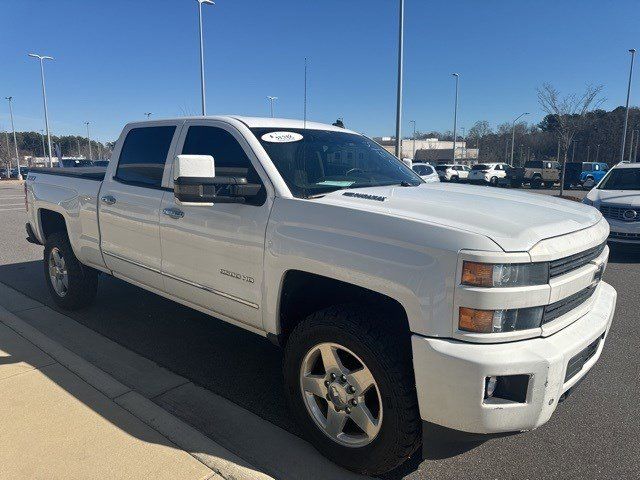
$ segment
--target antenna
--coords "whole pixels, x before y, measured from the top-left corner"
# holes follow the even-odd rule
[[[307,107],[307,57],[305,57],[304,60],[304,102],[303,123],[303,129],[306,129]]]

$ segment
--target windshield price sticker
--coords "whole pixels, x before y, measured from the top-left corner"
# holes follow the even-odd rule
[[[299,133],[282,131],[272,132],[264,134],[261,138],[264,142],[279,143],[287,143],[296,142],[302,140],[303,136]]]

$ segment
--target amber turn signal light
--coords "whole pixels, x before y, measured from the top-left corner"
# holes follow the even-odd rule
[[[462,284],[483,287],[493,287],[493,279],[494,265],[490,264],[465,261],[463,263],[462,280]]]
[[[480,310],[464,307],[460,307],[459,312],[459,317],[458,326],[460,330],[478,333],[491,333],[493,330],[493,326],[494,310]]]

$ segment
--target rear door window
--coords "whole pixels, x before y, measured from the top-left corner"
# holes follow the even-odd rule
[[[129,131],[125,139],[121,152],[115,176],[116,181],[150,187],[160,187],[169,150],[176,127],[172,126],[157,126],[150,127],[135,128]]]

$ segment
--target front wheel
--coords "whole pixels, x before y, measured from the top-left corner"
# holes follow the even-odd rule
[[[496,186],[498,181],[497,177],[496,176],[492,176],[494,177],[491,177],[489,182],[491,186]]]
[[[56,304],[65,309],[74,310],[87,306],[94,300],[97,290],[98,271],[81,264],[74,254],[67,235],[62,232],[57,232],[48,236],[45,243],[44,256],[44,269],[45,279],[51,295]]]
[[[375,475],[389,471],[405,461],[420,445],[421,430],[411,358],[410,339],[407,332],[395,331],[390,327],[391,319],[378,310],[360,305],[341,305],[327,308],[309,316],[294,329],[287,343],[284,362],[284,370],[287,395],[293,413],[308,439],[322,453],[335,462],[356,472]]]

